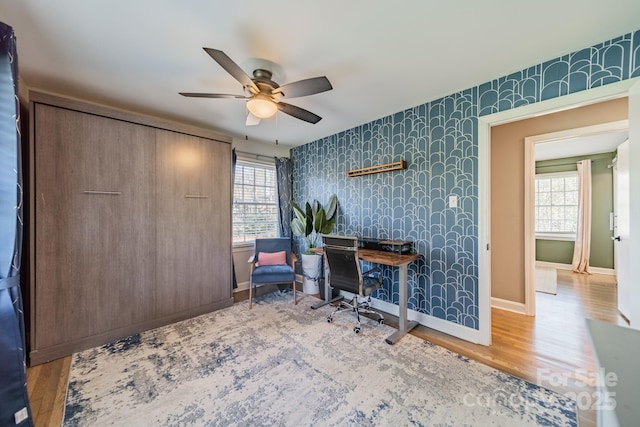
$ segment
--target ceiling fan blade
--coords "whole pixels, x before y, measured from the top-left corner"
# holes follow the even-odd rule
[[[255,116],[250,112],[248,112],[246,120],[246,126],[252,126],[257,125],[260,123],[261,119]]]
[[[236,99],[248,99],[248,97],[241,95],[224,94],[208,93],[198,93],[184,92],[180,92],[179,94],[186,97],[209,98],[220,98],[231,99],[235,98]]]
[[[282,93],[283,97],[290,98],[300,97],[324,92],[332,89],[332,85],[324,75],[320,77],[317,77],[294,82],[283,85],[275,89],[272,93]]]
[[[255,90],[257,94],[260,90],[247,74],[230,58],[223,52],[219,50],[203,47],[203,48],[217,63],[237,80],[245,87],[249,87]]]
[[[315,124],[323,118],[309,111],[293,105],[279,102],[277,105],[279,110],[291,116],[310,123]]]

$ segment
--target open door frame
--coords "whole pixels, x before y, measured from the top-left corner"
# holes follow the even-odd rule
[[[535,144],[573,138],[590,136],[628,129],[628,119],[619,121],[572,129],[527,137],[525,139],[524,178],[525,186],[524,193],[525,215],[524,220],[525,234],[524,238],[525,276],[525,313],[531,316],[535,315],[536,292],[535,287],[535,267],[536,263],[535,250],[536,241],[535,236]]]
[[[479,343],[490,346],[491,340],[491,230],[490,226],[491,220],[490,178],[491,172],[490,157],[491,127],[502,124],[609,100],[629,95],[630,89],[635,85],[634,89],[637,93],[638,102],[633,113],[630,105],[629,117],[635,117],[640,123],[640,78],[634,78],[592,89],[520,107],[502,112],[484,116],[478,118],[478,175],[479,197],[478,225],[479,251],[478,261],[479,269]],[[631,176],[632,185],[640,190],[640,168],[636,168],[636,177]],[[640,257],[640,238],[636,238],[633,246],[631,255],[636,254]],[[634,211],[632,203],[631,214],[640,217],[640,197],[637,197]],[[632,310],[640,313],[640,289],[637,297],[633,300]],[[636,144],[637,149],[635,155],[631,154],[631,161],[636,160],[640,165],[640,144]],[[636,132],[636,138],[640,138],[640,129],[633,130],[633,126],[630,119],[630,140],[632,136],[632,132]],[[633,277],[640,277],[640,263],[637,263],[637,276],[632,272]]]
[[[633,167],[640,165],[640,78],[635,78],[632,87],[628,90],[629,106],[629,159],[630,167],[629,173],[630,201],[629,212],[630,218],[640,218],[640,167]],[[631,298],[629,322],[631,327],[635,329],[640,329],[640,263],[636,262],[630,262],[629,277]],[[629,260],[640,260],[640,221],[630,221],[629,228],[630,237],[629,252]]]

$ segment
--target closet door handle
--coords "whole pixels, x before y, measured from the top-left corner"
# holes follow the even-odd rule
[[[617,241],[621,241],[621,236],[614,236],[616,237],[611,237],[612,240]]]
[[[120,195],[123,193],[119,191],[106,191],[90,190],[86,190],[82,192],[84,193],[82,194],[93,195]]]
[[[210,196],[200,195],[191,195],[187,194],[186,196],[185,194],[185,198],[200,199],[208,199],[209,197]]]

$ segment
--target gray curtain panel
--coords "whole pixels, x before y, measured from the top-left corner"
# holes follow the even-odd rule
[[[232,151],[232,198],[234,193],[235,175],[236,164],[237,160],[237,156],[235,148]],[[235,270],[235,263],[233,259],[233,253],[232,255],[232,272],[233,284],[232,288],[234,289],[238,288],[237,281]]]
[[[10,26],[0,22],[0,403],[0,425],[33,426],[27,393],[26,380],[24,315],[20,284],[20,266],[22,251],[23,219],[23,208],[20,119],[20,105],[18,97],[18,70],[16,40],[13,30]]]
[[[279,158],[275,157],[275,162],[277,183],[277,187],[279,203],[279,233],[281,237],[291,237],[291,220],[292,210],[291,206],[292,190],[292,167],[290,158]]]

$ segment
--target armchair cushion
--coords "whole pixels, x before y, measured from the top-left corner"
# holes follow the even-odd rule
[[[281,251],[277,252],[258,252],[258,265],[262,266],[273,265],[287,265],[286,258],[286,251]]]
[[[286,264],[284,265],[260,265],[255,268],[252,275],[252,281],[257,284],[274,283],[281,283],[292,282],[295,278],[295,273],[292,267]]]

